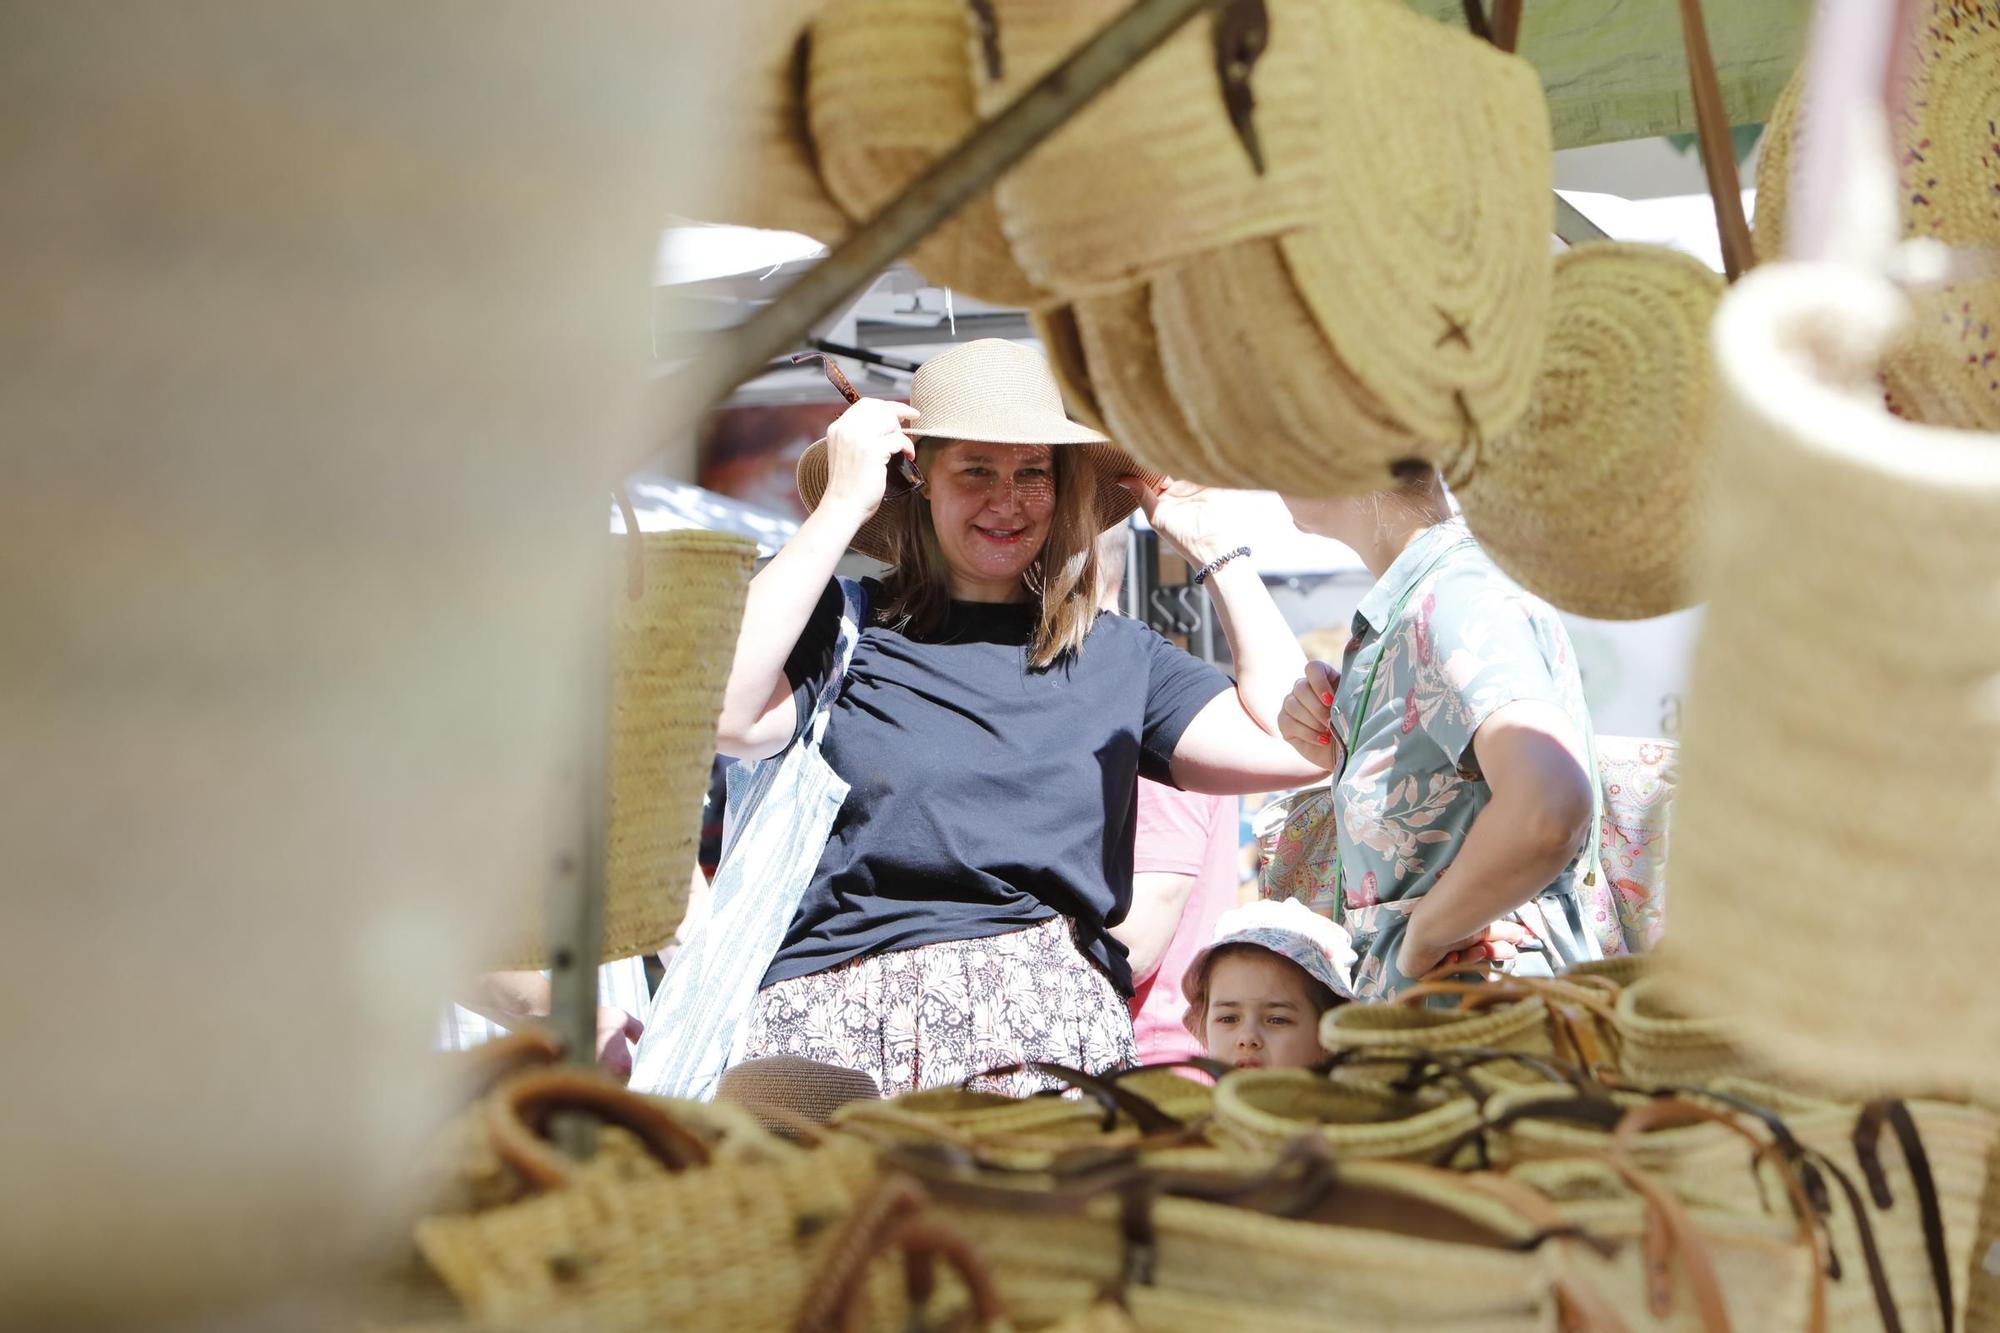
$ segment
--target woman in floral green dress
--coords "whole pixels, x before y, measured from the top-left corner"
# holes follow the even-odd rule
[[[1363,997],[1391,996],[1445,964],[1490,960],[1517,974],[1543,975],[1600,953],[1578,904],[1579,877],[1586,873],[1596,812],[1592,733],[1575,659],[1565,628],[1552,609],[1503,575],[1456,518],[1435,470],[1413,467],[1391,491],[1357,498],[1286,500],[1298,527],[1348,544],[1378,580],[1356,610],[1351,637],[1339,666],[1313,661],[1286,705],[1280,728],[1301,754],[1333,769],[1339,861],[1330,901],[1311,904],[1346,925],[1358,952],[1354,989]]]

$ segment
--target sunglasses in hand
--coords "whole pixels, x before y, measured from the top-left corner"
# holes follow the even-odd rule
[[[925,484],[925,479],[913,460],[902,454],[898,454],[891,459],[885,489],[885,499],[895,499],[921,489]],[[819,361],[828,380],[851,406],[862,398],[836,363],[821,352],[809,351],[796,354],[792,359],[795,365],[812,358]]]

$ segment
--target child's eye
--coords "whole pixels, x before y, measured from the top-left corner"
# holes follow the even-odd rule
[[[1233,1015],[1218,1015],[1214,1021],[1222,1025],[1227,1026],[1236,1024],[1238,1020],[1237,1016]]]
[[[1271,1026],[1288,1026],[1292,1024],[1293,1020],[1287,1017],[1274,1015],[1266,1018],[1266,1023]]]

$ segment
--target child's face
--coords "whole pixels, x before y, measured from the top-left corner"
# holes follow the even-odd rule
[[[1233,952],[1215,960],[1209,970],[1204,1039],[1210,1057],[1239,1068],[1264,1067],[1309,1068],[1325,1057],[1317,1038],[1319,1015],[1312,1001],[1305,973],[1295,964],[1272,953],[1259,949]]]

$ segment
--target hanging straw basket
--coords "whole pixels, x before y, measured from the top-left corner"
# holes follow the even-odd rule
[[[1990,437],[1904,423],[1870,402],[1868,372],[1905,308],[1889,286],[1832,266],[1791,265],[1747,277],[1724,298],[1714,331],[1726,413],[1710,508],[1709,609],[1691,671],[1675,822],[1675,947],[1660,962],[1703,1013],[1741,1015],[1744,1046],[1776,1067],[1839,1088],[1862,1078],[1889,1087],[1965,1086],[2000,1095],[2000,983],[1985,942],[2000,930],[2000,897],[1987,891],[1976,870],[2000,858],[1992,795],[2000,778],[2000,718],[1991,683],[2000,677],[2000,455]],[[1786,496],[1781,521],[1770,503]]]
[[[1068,305],[1059,305],[1036,311],[1030,311],[1028,316],[1030,327],[1042,345],[1051,370],[1057,381],[1067,413],[1073,419],[1101,433],[1111,434],[1098,401],[1074,308]]]
[[[643,534],[643,588],[635,599],[630,583],[621,583],[613,599],[610,741],[608,760],[604,926],[600,957],[609,960],[655,952],[667,943],[681,920],[698,847],[701,807],[708,788],[720,709],[757,547],[749,538],[701,530]],[[546,967],[546,954],[540,951],[513,960],[514,968]]]
[[[1663,615],[1697,601],[1691,565],[1710,454],[1713,374],[1707,329],[1724,286],[1721,277],[1688,254],[1647,245],[1599,243],[1575,247],[1556,258],[1550,332],[1528,414],[1514,431],[1488,443],[1471,478],[1455,488],[1469,526],[1493,561],[1524,587],[1565,611],[1600,619],[1627,620]]]
[[[1136,459],[1165,475],[1182,478],[1188,461],[1204,457],[1204,448],[1170,389],[1154,334],[1151,285],[1141,284],[1117,292],[1078,298],[1072,309],[1095,397],[1104,419],[1104,430]]]
[[[869,218],[977,128],[970,51],[970,8],[956,0],[827,0],[812,26],[806,106],[820,172],[827,190],[855,222]],[[909,260],[929,281],[996,304],[1036,308],[1052,299],[1021,272],[1002,233],[997,205],[989,190],[967,202],[913,249]]]
[[[996,187],[1003,227],[1023,268],[1039,285],[1063,298],[1124,288],[1160,267],[1222,245],[1307,224],[1332,205],[1337,178],[1329,171],[1327,143],[1348,131],[1327,119],[1318,92],[1326,77],[1322,6],[1311,0],[1268,0],[1268,41],[1248,66],[1255,132],[1266,168],[1260,175],[1232,124],[1221,86],[1213,24],[1189,22],[1017,165]],[[981,115],[992,116],[1127,7],[1122,0],[993,0],[992,60],[982,35],[974,38],[976,96]]]
[[[705,193],[691,206],[703,220],[802,233],[831,244],[849,231],[849,221],[820,178],[806,113],[806,81],[811,47],[807,26],[823,0],[758,0],[755,15],[739,16],[754,63],[737,78],[719,83],[730,95],[728,104],[716,108],[717,150],[713,156],[720,169],[709,179]]]

